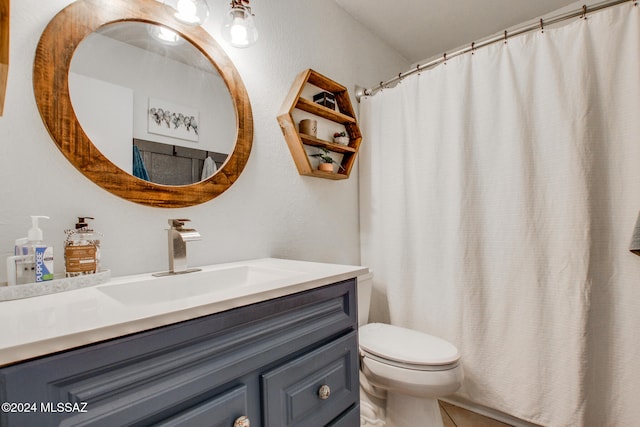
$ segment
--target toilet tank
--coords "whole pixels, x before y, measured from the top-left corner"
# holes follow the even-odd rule
[[[372,280],[373,274],[370,269],[369,272],[357,277],[357,291],[358,325],[362,326],[368,323],[369,313],[373,284]]]

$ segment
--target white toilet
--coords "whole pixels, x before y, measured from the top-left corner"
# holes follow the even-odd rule
[[[417,331],[392,325],[377,323],[367,324],[372,288],[372,272],[357,278],[359,325],[361,426],[392,427],[420,426],[425,427],[442,427],[443,424],[437,399],[454,393],[462,384],[464,375],[459,353],[456,347],[443,339]]]

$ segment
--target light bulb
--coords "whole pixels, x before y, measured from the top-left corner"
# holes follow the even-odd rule
[[[184,40],[178,33],[168,28],[157,25],[153,25],[149,24],[147,28],[148,33],[157,40],[167,45],[177,45],[181,44]]]
[[[178,0],[177,5],[177,12],[176,16],[181,18],[189,22],[196,22],[199,20],[196,14],[197,10],[196,5],[192,0]]]
[[[235,45],[243,45],[243,46],[248,44],[248,33],[247,29],[244,24],[244,21],[240,19],[236,19],[232,25],[229,31],[230,31],[231,43]]]
[[[176,12],[174,16],[179,20],[190,25],[201,25],[208,19],[209,13],[209,9],[206,0],[164,0],[164,4],[165,4],[173,8]]]
[[[168,29],[164,27],[160,27],[157,34],[159,39],[163,40],[164,41],[172,43],[176,43],[179,39],[179,35],[174,31]]]
[[[247,47],[255,43],[258,37],[258,33],[251,14],[246,8],[235,7],[230,9],[225,20],[222,31],[222,34],[226,41],[230,43],[232,46],[242,48]]]

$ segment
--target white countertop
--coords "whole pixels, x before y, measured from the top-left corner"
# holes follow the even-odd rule
[[[363,274],[369,270],[365,267],[267,258],[201,267],[204,274],[224,269],[245,266],[283,271],[288,274],[248,286],[222,286],[218,283],[212,291],[184,298],[178,297],[167,300],[154,301],[154,295],[150,292],[148,302],[143,294],[133,295],[131,302],[124,303],[109,295],[107,291],[126,290],[126,287],[161,279],[152,278],[151,273],[113,278],[106,284],[54,294],[18,300],[0,302],[0,367],[32,358],[195,318],[262,301],[316,288]],[[191,273],[174,277],[170,280],[193,280],[199,273]],[[175,283],[179,294],[181,284]]]

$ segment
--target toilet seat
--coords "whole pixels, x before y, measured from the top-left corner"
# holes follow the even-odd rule
[[[359,342],[361,354],[379,362],[402,368],[423,371],[439,371],[453,369],[458,366],[460,359],[460,353],[454,345],[440,338],[421,332],[387,324],[374,323],[365,325],[359,329]]]
[[[408,364],[380,357],[360,349],[360,355],[369,359],[374,360],[380,363],[395,367],[409,370],[420,371],[443,371],[453,369],[459,366],[459,361],[450,364],[442,365],[413,364]]]

